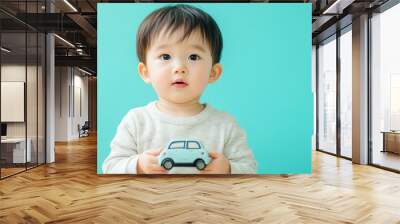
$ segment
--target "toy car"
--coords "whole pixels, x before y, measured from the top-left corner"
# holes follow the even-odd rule
[[[204,148],[202,144],[198,141],[192,140],[175,140],[168,143],[166,148],[162,151],[159,157],[159,165],[163,167],[167,170],[171,170],[174,166],[179,167],[195,167],[199,170],[203,170],[208,164],[210,160],[208,153]]]

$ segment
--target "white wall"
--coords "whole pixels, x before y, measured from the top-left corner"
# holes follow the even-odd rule
[[[68,93],[68,87],[70,83],[68,73],[68,67],[56,67],[55,70],[55,141],[64,141],[68,140],[68,127],[67,123],[69,114],[68,113],[68,102],[69,98]]]
[[[27,88],[27,106],[28,134],[28,138],[31,132],[36,134],[36,122],[37,118],[36,111],[37,104],[36,93],[36,66],[29,66],[25,67],[25,65],[11,64],[6,64],[1,66],[1,81],[11,81],[26,82],[25,78],[27,70],[28,85],[32,88]],[[25,137],[25,122],[7,122],[7,133],[8,137]],[[2,108],[2,110],[6,110],[8,108]],[[39,105],[40,108],[43,105]],[[1,97],[6,97],[5,95]],[[38,71],[41,73],[41,70]]]
[[[25,77],[26,73],[25,69],[25,64],[23,65],[13,64],[10,64],[6,65],[2,65],[1,68],[1,81],[17,81],[26,82]],[[7,136],[10,137],[24,137],[25,135],[25,123],[23,122],[9,122],[11,123],[7,123]],[[28,66],[28,74],[31,74],[32,66]],[[6,108],[1,108],[1,110],[6,110]],[[6,96],[1,96],[4,97]]]
[[[56,78],[55,109],[56,130],[55,137],[55,141],[67,141],[79,138],[78,128],[78,124],[83,125],[88,119],[88,77],[75,68],[69,67],[56,67]],[[81,111],[78,109],[81,105]]]
[[[18,64],[15,63],[11,64],[2,64],[1,69],[2,81],[10,81],[26,82],[26,106],[21,107],[24,114],[26,109],[27,120],[23,122],[7,122],[7,137],[14,138],[19,138],[27,136],[31,141],[31,148],[33,161],[36,162],[36,158],[39,159],[38,163],[44,163],[45,130],[44,129],[45,122],[44,111],[44,91],[44,75],[42,72],[42,66],[37,66],[39,67],[29,65],[25,68],[25,64]],[[0,110],[10,110],[10,108],[3,108]],[[2,94],[2,98],[7,97]],[[38,158],[36,152],[38,154]]]
[[[73,113],[74,116],[72,120],[72,127],[73,127],[72,131],[72,135],[78,137],[78,130],[77,128],[78,124],[83,125],[85,121],[88,121],[88,77],[86,76],[84,77],[80,75],[84,73],[79,73],[79,75],[75,75],[74,78],[74,84],[75,90],[74,95],[75,93],[74,100],[75,100],[74,105],[74,109],[75,113]],[[77,71],[76,69],[75,72]],[[80,99],[79,97],[80,94]],[[80,103],[78,102],[81,101]],[[81,111],[78,110],[80,109]]]

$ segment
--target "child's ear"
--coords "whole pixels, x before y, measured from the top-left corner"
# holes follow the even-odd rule
[[[149,83],[151,83],[151,81],[149,77],[148,72],[146,65],[142,62],[141,61],[138,65],[138,72],[141,77],[142,78],[144,82]]]
[[[218,80],[220,77],[222,73],[222,65],[219,63],[217,63],[213,65],[209,78],[208,83],[212,83]]]

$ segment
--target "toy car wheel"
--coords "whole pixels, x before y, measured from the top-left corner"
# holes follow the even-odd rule
[[[168,159],[164,159],[162,163],[162,166],[167,170],[169,170],[173,168],[174,164],[174,163],[172,159],[170,159],[166,158]]]
[[[195,161],[195,165],[198,170],[203,170],[206,166],[205,162],[201,159],[199,159]]]

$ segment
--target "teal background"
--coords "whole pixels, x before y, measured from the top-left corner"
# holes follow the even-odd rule
[[[201,3],[191,4],[204,10],[216,20],[222,32],[224,43],[221,62],[224,69],[221,79],[216,83],[208,86],[201,100],[233,115],[247,134],[249,143],[257,161],[259,174],[288,174],[311,173],[313,114],[313,97],[311,87],[311,52],[312,48],[311,35],[311,4],[231,3]],[[138,59],[136,55],[135,36],[138,26],[146,16],[157,8],[172,4],[158,3],[147,3],[121,4],[99,3],[98,8],[98,138],[97,171],[101,175],[102,164],[110,150],[109,145],[122,118],[130,108],[145,105],[149,102],[158,99],[152,88],[141,80],[137,72]]]

